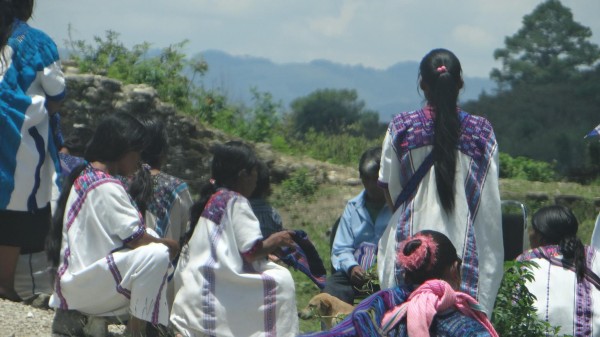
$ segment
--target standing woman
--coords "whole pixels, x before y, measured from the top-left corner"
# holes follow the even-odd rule
[[[52,138],[52,131],[49,125],[50,116],[56,112],[65,92],[65,83],[56,46],[46,34],[29,26],[26,22],[31,18],[34,4],[34,0],[2,0],[0,4],[0,133],[2,140],[0,147],[0,233],[0,298],[16,301],[21,301],[14,288],[14,279],[17,262],[21,251],[38,252],[44,250],[44,240],[50,224],[50,204],[53,174],[58,168],[57,151]]]
[[[428,103],[423,109],[397,114],[391,122],[384,140],[381,166],[378,183],[385,191],[387,202],[395,212],[379,243],[378,258],[378,272],[382,289],[403,283],[402,272],[395,255],[398,244],[408,237],[421,230],[435,230],[448,236],[457,250],[462,261],[461,273],[462,277],[461,290],[475,298],[483,305],[487,314],[491,314],[502,275],[503,253],[500,199],[498,181],[498,149],[492,126],[485,118],[468,114],[458,107],[458,94],[463,85],[461,64],[453,53],[444,49],[433,49],[421,60],[419,72],[420,86]]]
[[[170,320],[184,337],[214,336],[219,337],[256,337],[297,336],[298,324],[294,282],[289,271],[265,258],[268,254],[284,246],[291,246],[294,242],[290,231],[275,232],[263,240],[260,225],[247,199],[256,188],[258,159],[250,147],[240,142],[233,141],[213,147],[212,180],[202,188],[200,199],[192,208],[191,227],[181,254],[174,277],[176,293]]]
[[[147,144],[147,135],[144,126],[129,114],[120,113],[107,116],[98,126],[85,152],[86,164],[79,166],[72,171],[61,193],[48,240],[47,250],[49,258],[57,270],[54,293],[50,300],[50,306],[62,310],[76,310],[91,316],[130,316],[128,327],[133,336],[145,336],[146,323],[168,325],[168,311],[165,283],[170,262],[178,252],[179,246],[175,240],[156,238],[148,234],[142,217],[116,175],[129,176],[141,166],[141,152]]]

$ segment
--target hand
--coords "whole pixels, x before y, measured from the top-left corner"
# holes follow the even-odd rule
[[[161,243],[165,244],[168,248],[169,252],[170,260],[174,260],[177,255],[180,251],[180,247],[178,242],[172,239],[164,238],[165,239],[161,239]]]
[[[366,276],[365,272],[361,266],[357,265],[353,267],[352,268],[350,272],[350,280],[353,285],[357,287],[361,287],[365,282],[366,281],[365,276]]]
[[[295,243],[293,239],[293,231],[281,231],[272,234],[266,239],[263,242],[263,247],[271,252],[278,248],[285,247],[293,247]]]

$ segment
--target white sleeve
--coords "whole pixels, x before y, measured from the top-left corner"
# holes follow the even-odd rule
[[[245,198],[240,196],[231,200],[230,202],[231,212],[231,220],[237,246],[240,253],[245,253],[249,251],[253,248],[257,241],[262,241],[263,238],[260,229],[260,225],[258,220],[253,212],[249,202]]]

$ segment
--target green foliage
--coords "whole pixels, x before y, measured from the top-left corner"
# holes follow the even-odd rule
[[[362,136],[353,136],[346,133],[336,134],[319,133],[311,129],[304,134],[303,140],[291,140],[290,143],[292,149],[292,153],[300,153],[321,161],[325,161],[337,164],[355,166],[364,150],[370,147],[382,144],[383,139],[372,139]],[[382,133],[378,136],[383,137],[385,133]]]
[[[378,114],[372,111],[366,110],[364,101],[358,99],[358,95],[355,90],[341,89],[321,89],[313,92],[307,96],[298,98],[290,104],[292,111],[290,116],[294,137],[301,139],[303,135],[311,129],[319,133],[334,134],[347,133],[371,136],[376,133],[382,128],[379,124],[378,118]]]
[[[538,319],[534,305],[536,299],[534,295],[530,293],[525,284],[534,280],[534,276],[530,268],[540,268],[535,262],[529,261],[521,262],[513,261],[509,261],[504,263],[504,274],[501,286],[498,293],[492,317],[492,323],[499,336],[515,336],[528,337],[551,336],[557,336],[559,328],[553,327],[547,322]]]
[[[104,38],[94,36],[94,44],[89,44],[82,40],[71,40],[67,41],[71,49],[71,59],[75,61],[78,67],[82,71],[106,76],[120,80],[125,83],[148,84],[156,89],[161,100],[172,103],[178,108],[188,112],[192,107],[192,94],[196,89],[188,77],[184,75],[184,70],[191,70],[193,76],[204,74],[208,68],[203,59],[187,60],[182,50],[188,42],[184,41],[165,47],[156,57],[149,54],[151,44],[145,42],[134,45],[130,50],[120,42],[118,33],[108,30]]]
[[[501,61],[503,65],[502,70],[494,69],[491,74],[491,78],[496,80],[501,85],[505,84],[514,85],[524,83],[543,83],[549,81],[560,81],[579,75],[579,69],[593,66],[600,58],[600,50],[597,45],[589,42],[592,33],[590,29],[574,21],[573,16],[570,9],[563,6],[559,0],[547,0],[537,6],[532,13],[523,17],[523,27],[514,35],[505,39],[506,48],[497,49],[494,53],[494,58]]]
[[[500,177],[503,178],[520,179],[524,180],[546,182],[555,181],[557,177],[557,173],[554,170],[553,165],[546,162],[538,161],[520,156],[514,158],[505,153],[500,153]]]
[[[282,187],[284,196],[291,198],[309,198],[313,196],[318,189],[318,185],[315,181],[310,175],[306,168],[302,168],[293,172],[290,177],[282,182]]]

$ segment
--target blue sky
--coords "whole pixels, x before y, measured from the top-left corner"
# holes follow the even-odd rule
[[[45,31],[62,47],[68,36],[68,24],[73,27],[72,38],[90,41],[93,36],[103,36],[108,29],[121,33],[121,40],[128,46],[146,41],[154,47],[161,48],[185,39],[190,40],[185,52],[192,54],[211,49],[221,50],[234,55],[248,55],[267,58],[277,63],[306,62],[316,59],[325,59],[345,64],[364,66],[383,69],[401,61],[417,61],[432,48],[443,47],[454,51],[461,60],[465,75],[487,77],[491,69],[500,66],[493,60],[493,50],[504,46],[504,38],[514,34],[522,25],[522,17],[532,11],[542,0],[281,0],[38,0],[31,24]],[[593,30],[592,42],[600,45],[600,0],[562,0],[563,5],[571,9],[575,20]]]

